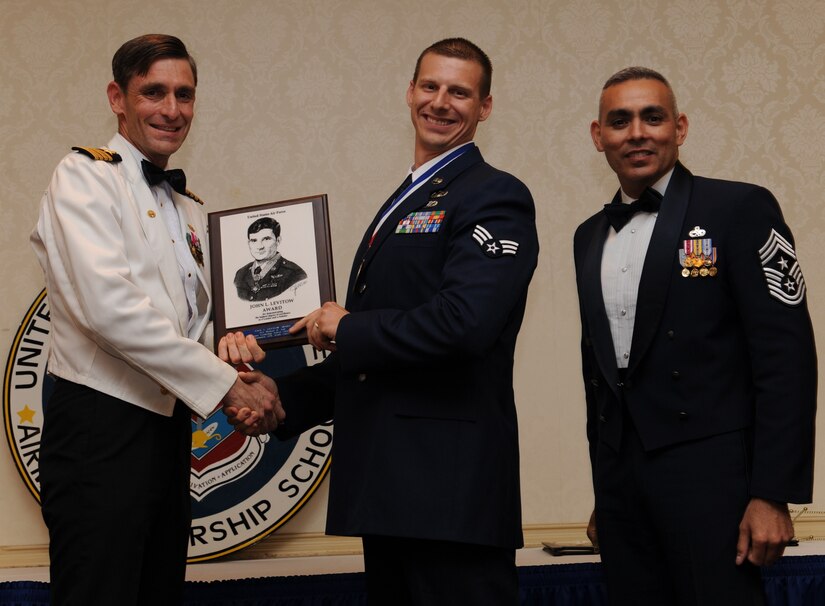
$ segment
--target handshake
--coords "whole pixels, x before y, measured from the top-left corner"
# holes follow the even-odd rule
[[[274,431],[285,418],[275,381],[258,370],[253,371],[239,371],[235,382],[223,398],[222,405],[228,420],[237,430],[247,435],[254,436]],[[250,335],[245,336],[241,331],[223,336],[218,345],[218,355],[223,361],[233,365],[261,362],[266,356],[254,337]]]
[[[240,371],[235,382],[223,399],[223,410],[232,425],[244,434],[253,436],[274,431],[286,416],[279,397],[277,386],[273,380],[259,371],[244,372]],[[308,341],[315,349],[332,351],[336,350],[335,338],[340,320],[350,312],[334,302],[327,302],[321,307],[307,315],[290,328],[290,333],[296,333],[306,328]],[[252,362],[259,363],[264,359],[265,354],[253,336],[235,332],[222,337],[218,346],[218,356],[225,362],[235,365],[246,364]]]

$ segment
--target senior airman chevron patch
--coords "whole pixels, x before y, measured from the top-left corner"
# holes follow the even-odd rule
[[[480,225],[476,225],[473,234],[473,238],[477,241],[485,255],[491,258],[500,258],[505,255],[516,255],[519,245],[517,242],[510,240],[501,240],[494,238],[488,230]]]

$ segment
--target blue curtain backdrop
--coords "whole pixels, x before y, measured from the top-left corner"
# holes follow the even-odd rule
[[[192,583],[187,583],[184,606],[362,606],[366,604],[364,574],[335,574]],[[599,606],[608,604],[600,564],[570,564],[562,565],[519,567],[522,606],[564,605],[569,606]],[[762,570],[768,606],[822,606],[825,602],[825,556],[806,556],[802,557],[785,557],[772,567]],[[22,582],[0,583],[0,606],[49,606],[48,583]]]

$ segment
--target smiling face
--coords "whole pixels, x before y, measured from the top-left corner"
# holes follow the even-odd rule
[[[186,138],[194,115],[195,83],[191,67],[186,59],[164,58],[155,61],[145,75],[134,75],[129,81],[125,91],[114,81],[109,83],[107,91],[111,108],[118,118],[118,132],[131,143],[153,163],[162,168],[166,167],[169,157],[178,150]]]
[[[422,57],[416,81],[410,82],[406,97],[415,131],[415,164],[416,168],[454,147],[472,140],[479,121],[487,120],[492,108],[492,97],[488,94],[483,100],[480,95],[480,85],[482,77],[482,67],[478,62],[428,53]]]
[[[617,175],[623,191],[631,197],[638,198],[646,187],[653,185],[674,166],[678,158],[678,149],[687,137],[688,121],[684,114],[675,115],[672,91],[663,83],[654,79],[636,79],[615,84],[602,91],[599,119],[591,123],[591,135],[597,150],[605,153],[606,160]]]
[[[248,244],[251,255],[256,261],[263,262],[272,259],[276,256],[280,238],[276,237],[272,229],[265,228],[248,235]]]

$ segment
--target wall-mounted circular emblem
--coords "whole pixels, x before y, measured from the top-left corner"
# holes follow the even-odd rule
[[[333,433],[332,423],[321,425],[285,443],[268,436],[249,437],[235,431],[226,421],[222,412],[217,411],[204,421],[193,415],[190,487],[193,519],[190,534],[189,562],[204,561],[236,551],[259,540],[284,524],[307,502],[329,470]],[[30,493],[39,501],[39,454],[44,412],[53,384],[46,370],[50,323],[48,302],[45,289],[38,296],[25,315],[11,345],[5,369],[3,385],[3,413],[6,436],[16,467]],[[266,362],[258,368],[274,377],[323,360],[310,346],[268,351]]]

